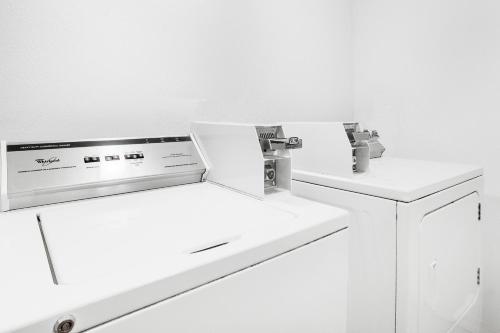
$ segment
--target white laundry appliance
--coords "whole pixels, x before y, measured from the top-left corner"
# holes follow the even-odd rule
[[[268,180],[263,176],[267,163],[260,145],[271,141],[259,140],[256,126],[234,127],[232,135],[243,144],[231,152],[212,144],[220,139],[216,133],[200,135],[198,144],[191,136],[52,142],[1,143],[0,280],[0,332],[35,333],[58,333],[81,332],[95,333],[180,332],[345,332],[347,285],[347,237],[348,213],[344,210],[293,196],[286,190],[290,185],[290,173],[283,172],[271,192],[263,190],[273,174],[267,169]],[[273,152],[283,165],[291,162],[287,149],[299,147],[300,140],[293,138],[290,145],[275,146]],[[241,183],[223,182],[224,168],[232,166]],[[246,169],[238,170],[243,160],[260,169],[259,174],[242,174]],[[199,145],[212,154],[201,155]],[[247,193],[246,187],[263,191]],[[219,183],[210,181],[212,172]]]
[[[293,152],[294,159],[292,192],[297,195],[348,209],[353,215],[350,230],[348,333],[419,333],[478,332],[480,317],[480,245],[482,169],[472,166],[383,157],[371,159],[368,172],[356,173],[356,147],[373,146],[372,156],[380,156],[384,150],[377,138],[364,131],[354,134],[370,140],[369,144],[351,144],[354,124],[326,123],[291,123],[284,125],[285,131],[295,133],[305,141],[303,149]]]

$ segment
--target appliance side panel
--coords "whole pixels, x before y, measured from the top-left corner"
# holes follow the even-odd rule
[[[481,309],[480,293],[463,298],[459,301],[453,301],[463,290],[450,292],[447,298],[446,291],[465,278],[472,284],[476,283],[477,270],[480,266],[480,234],[481,222],[478,218],[478,206],[482,193],[482,176],[416,201],[409,203],[398,203],[397,253],[398,271],[397,286],[398,284],[396,322],[397,332],[412,333],[429,333],[446,331],[478,333]],[[447,271],[459,269],[469,255],[475,258],[478,267],[474,267],[465,274],[469,277],[463,277],[461,272],[451,274]],[[454,311],[449,310],[451,303],[464,305],[455,307]]]
[[[292,185],[292,192],[296,195],[349,210],[351,214],[349,250],[350,259],[349,264],[348,317],[347,332],[351,333],[366,332],[395,332],[396,266],[396,202],[371,196],[315,185],[293,180]]]
[[[275,258],[157,304],[97,327],[88,331],[90,333],[181,332],[210,332],[233,333],[277,332],[300,333],[345,332],[346,318],[346,299],[348,244],[348,229],[336,233]]]

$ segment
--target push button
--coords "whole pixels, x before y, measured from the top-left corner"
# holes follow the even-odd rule
[[[100,162],[100,158],[97,156],[88,156],[84,157],[84,163],[89,163]]]
[[[124,157],[126,159],[140,159],[144,158],[144,157],[143,153],[136,153],[132,154],[125,154]]]

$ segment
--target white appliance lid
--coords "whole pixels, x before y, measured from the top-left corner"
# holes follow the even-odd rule
[[[267,227],[295,219],[295,214],[265,204],[261,201],[212,185],[203,184],[181,186],[172,188],[86,201],[44,209],[39,216],[56,278],[59,284],[70,284],[86,282],[111,274],[123,273],[130,274],[130,270],[139,269],[149,262],[163,262],[171,266],[181,261],[192,253],[238,241],[253,229]]]
[[[345,210],[296,197],[284,190],[267,195],[265,200],[259,200],[207,182],[194,184],[13,211],[0,214],[0,263],[8,273],[0,276],[0,285],[6,286],[0,299],[0,312],[10,314],[0,324],[0,331],[15,331],[22,328],[42,331],[53,324],[60,315],[69,311],[77,318],[77,331],[85,330],[107,321],[218,279],[347,228],[349,216]],[[46,252],[50,253],[59,285],[55,285],[51,277]],[[230,243],[209,250],[191,254],[221,241]],[[46,251],[42,240],[40,225],[45,235]],[[37,223],[37,214],[41,222]]]
[[[470,165],[446,163],[418,160],[384,157],[370,160],[370,168],[368,172],[343,176],[339,176],[309,172],[305,170],[293,170],[293,179],[324,186],[405,202],[410,202],[443,190],[484,174],[482,168]]]

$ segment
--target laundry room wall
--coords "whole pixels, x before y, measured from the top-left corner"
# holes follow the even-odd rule
[[[56,0],[0,0],[0,138],[11,140],[42,140],[65,138],[113,137],[178,134],[187,131],[189,120],[198,119],[266,122],[287,119],[293,120],[306,119],[329,120],[350,118],[352,110],[351,21],[351,0],[345,0],[210,0],[100,0],[78,1]]]
[[[496,128],[500,122],[500,2],[496,0],[471,1],[467,0],[355,0],[353,13],[355,86],[355,118],[364,121],[367,126],[379,129],[383,142],[388,146],[387,154],[411,158],[437,160],[481,165],[485,167],[486,191],[484,229],[483,289],[484,293],[484,333],[500,333],[500,250],[498,246],[500,238],[500,142]]]

